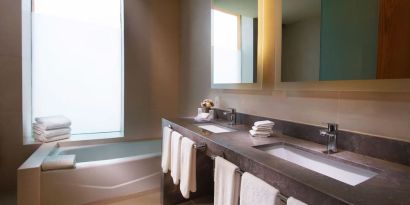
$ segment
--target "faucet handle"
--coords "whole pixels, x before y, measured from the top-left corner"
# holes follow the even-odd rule
[[[320,124],[327,125],[327,131],[332,132],[337,131],[338,129],[338,124],[336,123],[322,123]]]

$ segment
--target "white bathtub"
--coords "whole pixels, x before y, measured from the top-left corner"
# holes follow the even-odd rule
[[[76,168],[63,170],[45,171],[41,171],[40,192],[40,197],[41,205],[72,205],[89,203],[143,192],[158,189],[160,185],[160,173],[161,140],[152,140],[148,141],[139,141],[92,145],[82,146],[76,146],[56,147],[49,155],[76,154]]]

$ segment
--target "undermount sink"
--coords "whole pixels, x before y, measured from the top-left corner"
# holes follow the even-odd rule
[[[338,161],[332,160],[318,154],[314,154],[285,144],[273,144],[275,145],[260,146],[255,148],[266,152],[274,156],[316,172],[353,186],[357,185],[377,175],[377,173],[367,169],[361,168],[348,164]]]
[[[209,131],[213,133],[222,133],[231,132],[235,131],[235,130],[225,127],[222,126],[217,124],[209,123],[206,123],[202,124],[197,124],[195,125],[202,129]]]

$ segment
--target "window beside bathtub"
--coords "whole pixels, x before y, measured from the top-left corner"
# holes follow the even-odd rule
[[[72,135],[81,134],[110,133],[122,133],[123,127],[123,6],[122,0],[23,0],[22,11],[23,57],[23,122],[25,142],[31,142],[31,125],[35,117],[58,115],[64,115],[72,120]]]

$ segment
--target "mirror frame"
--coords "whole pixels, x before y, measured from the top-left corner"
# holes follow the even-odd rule
[[[248,90],[258,90],[262,89],[263,81],[263,72],[264,68],[263,64],[264,44],[264,27],[266,18],[264,14],[266,10],[264,4],[266,0],[258,0],[258,29],[257,62],[257,79],[256,83],[248,83],[226,84],[214,84],[214,79],[213,56],[213,51],[211,46],[211,89],[227,89]],[[211,25],[210,34],[212,39],[213,28],[211,19]],[[209,8],[213,9],[212,1],[210,1],[211,7]]]
[[[311,81],[289,82],[281,82],[281,61],[282,39],[282,0],[273,0],[274,4],[273,8],[274,18],[274,31],[277,35],[274,35],[274,71],[275,75],[274,80],[274,90],[305,91],[360,91],[383,92],[410,92],[410,79],[392,79],[358,80],[347,80],[325,81]]]

